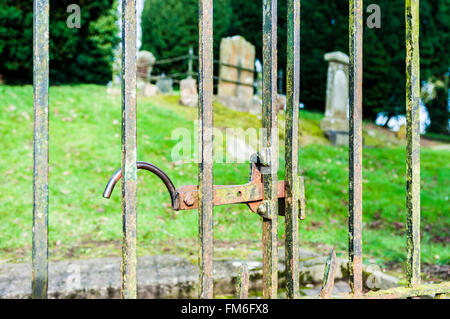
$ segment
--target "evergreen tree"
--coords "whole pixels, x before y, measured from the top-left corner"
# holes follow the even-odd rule
[[[51,83],[93,83],[106,84],[111,78],[112,71],[113,51],[118,42],[117,9],[116,0],[98,0],[94,1],[84,0],[50,0],[50,77]],[[33,68],[33,1],[9,0],[1,0],[0,5],[0,73],[7,83],[31,83]],[[71,4],[78,4],[81,9],[81,28],[69,29],[66,22],[71,13],[67,13],[67,7]]]
[[[431,122],[429,126],[427,131],[430,132],[444,134],[450,134],[449,129],[449,106],[448,108],[449,101],[448,99],[449,95],[448,84],[445,86],[439,86],[435,87],[435,91],[434,98],[427,105],[430,116]]]
[[[428,111],[430,117],[431,123],[427,130],[429,132],[445,134],[449,134],[449,102],[448,98],[449,94],[450,57],[449,53],[450,43],[450,0],[441,0],[437,1],[421,1],[421,30],[421,39],[420,43],[421,47],[421,80],[433,83],[435,87],[433,99],[425,101]]]
[[[363,101],[364,117],[374,120],[379,112],[383,112],[389,117],[405,113],[406,96],[405,91],[405,3],[401,1],[380,0],[376,2],[381,7],[381,29],[370,29],[365,22],[369,15],[365,10],[370,3],[364,5],[364,56]],[[331,51],[340,51],[348,53],[348,22],[348,1],[342,0],[327,2],[316,0],[302,1],[301,10],[301,98],[307,109],[324,110],[327,70],[327,66],[323,58],[324,54]],[[450,21],[450,0],[440,0],[436,1],[420,1],[420,9],[421,33],[420,37],[421,55],[421,79],[426,80],[436,78],[441,79],[450,66],[448,50],[450,33],[449,27]],[[241,34],[255,45],[258,59],[262,59],[262,10],[260,1],[232,0],[233,15],[229,35]],[[278,5],[278,67],[282,69],[286,68],[286,0],[279,0]],[[431,119],[442,116],[444,103],[432,104],[441,105],[441,109],[437,110],[435,116],[433,110],[437,106],[428,106]]]
[[[198,51],[198,11],[199,9],[198,0],[146,0],[144,6],[141,20],[142,32],[142,45],[141,49],[149,51],[153,53],[157,59],[163,59],[181,56],[188,54],[189,47],[193,47],[195,56]],[[213,32],[214,40],[214,55],[217,60],[219,57],[220,41],[225,35],[229,28],[230,24],[231,7],[230,0],[214,0],[214,18],[213,22],[214,26]],[[164,65],[159,66],[159,72],[171,73],[182,72],[186,72],[187,68],[187,60],[183,63]]]

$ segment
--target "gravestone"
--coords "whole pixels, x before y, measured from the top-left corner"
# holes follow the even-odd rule
[[[159,93],[164,94],[172,94],[173,92],[173,82],[172,78],[168,77],[164,74],[162,74],[158,79],[156,85]]]
[[[254,92],[254,81],[255,59],[255,47],[241,36],[222,38],[220,48],[220,64],[218,90],[217,100],[230,108],[242,111],[255,112],[260,107],[257,102],[255,105]]]
[[[254,77],[253,73],[255,60],[255,47],[241,36],[236,36],[232,37],[224,38],[221,40],[220,51],[220,64],[218,95],[235,96],[248,100],[252,100],[254,88],[253,90]],[[249,85],[247,86],[241,85],[232,82],[241,82]],[[235,67],[228,66],[230,65],[235,66]]]
[[[320,126],[325,135],[336,145],[348,145],[349,141],[349,125],[348,121],[349,115],[349,106],[348,102],[349,86],[348,68],[349,62],[349,57],[345,53],[339,52],[332,52],[324,55],[324,59],[328,62],[327,87],[326,94],[326,99],[325,118],[321,121]]]
[[[137,75],[138,81],[142,81],[145,83],[149,82],[154,63],[156,62],[156,60],[154,56],[151,52],[147,51],[139,51],[137,55]]]
[[[191,107],[196,107],[198,104],[198,100],[197,81],[191,77],[186,78],[180,81],[180,97],[179,104]]]
[[[145,84],[141,90],[142,95],[146,97],[150,97],[156,95],[157,93],[157,89],[156,85],[153,84],[149,82],[150,83],[145,83]]]

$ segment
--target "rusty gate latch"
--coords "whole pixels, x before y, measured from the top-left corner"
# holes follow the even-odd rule
[[[260,156],[255,154],[250,160],[251,161],[250,168],[251,168],[249,182],[242,185],[214,185],[214,206],[243,203],[247,204],[251,211],[256,213],[265,218],[270,219],[268,213],[271,209],[265,209],[264,200],[263,185],[261,169],[263,165],[260,160]],[[171,180],[166,173],[154,165],[146,162],[137,162],[137,168],[149,171],[159,177],[166,187],[170,195],[171,199],[172,209],[176,211],[198,209],[198,185],[187,185],[176,188]],[[299,176],[297,185],[295,185],[296,189],[299,193],[299,217],[301,220],[305,219],[305,203],[303,178]],[[119,168],[110,179],[103,194],[103,198],[110,198],[116,184],[122,177],[122,172]],[[279,202],[279,215],[284,216],[285,181],[278,181],[277,191]]]

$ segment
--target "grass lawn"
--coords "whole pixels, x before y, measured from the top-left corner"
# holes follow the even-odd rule
[[[120,195],[119,186],[109,201],[101,197],[102,192],[111,174],[121,165],[121,96],[107,94],[107,88],[93,85],[51,87],[50,92],[50,213],[49,228],[50,259],[119,256],[122,233]],[[0,261],[5,262],[31,261],[33,139],[33,99],[31,86],[18,87],[0,86],[0,171],[3,181],[0,185]],[[405,189],[405,145],[389,133],[366,123],[365,132],[363,196],[364,200],[364,254],[375,262],[404,261],[406,252],[405,223],[406,216]],[[313,246],[324,244],[336,247],[340,253],[345,253],[347,245],[348,167],[348,149],[344,147],[332,147],[324,138],[319,128],[320,114],[301,111],[301,144],[300,159],[305,178],[307,205],[307,218],[300,227],[302,245]],[[138,255],[172,253],[190,256],[195,262],[197,251],[196,244],[198,229],[196,211],[172,212],[169,197],[163,185],[156,177],[140,171],[138,198]],[[180,140],[171,139],[174,128],[184,128],[193,131],[198,110],[177,105],[177,96],[140,98],[138,113],[138,159],[153,163],[167,172],[177,186],[197,183],[197,165],[192,163],[185,164],[171,160],[171,150]],[[448,264],[450,260],[449,236],[450,151],[446,149],[421,148],[422,197],[422,262],[429,264]],[[215,208],[216,257],[245,256],[248,251],[259,249],[261,234],[261,220],[242,204]],[[232,111],[216,103],[214,114],[217,127],[261,127],[258,116]],[[248,164],[215,164],[215,184],[242,184],[248,180]],[[280,159],[280,178],[283,178],[284,160]],[[280,220],[280,241],[284,235],[282,219]],[[280,128],[284,127],[283,115],[280,115]],[[285,134],[281,129],[281,146]]]

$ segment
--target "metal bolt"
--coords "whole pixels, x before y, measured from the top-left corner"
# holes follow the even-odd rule
[[[193,205],[195,201],[195,200],[192,195],[193,194],[189,194],[185,197],[184,202],[187,206],[193,206]]]
[[[257,213],[262,217],[266,219],[272,219],[272,210],[270,207],[270,201],[264,200],[261,205],[257,208]]]
[[[257,213],[262,216],[266,214],[267,210],[265,205],[264,204],[264,203],[260,205],[257,209]]]
[[[258,153],[258,157],[260,165],[264,167],[269,167],[270,165],[271,153],[271,149],[267,147],[265,147],[261,149],[262,150]]]

